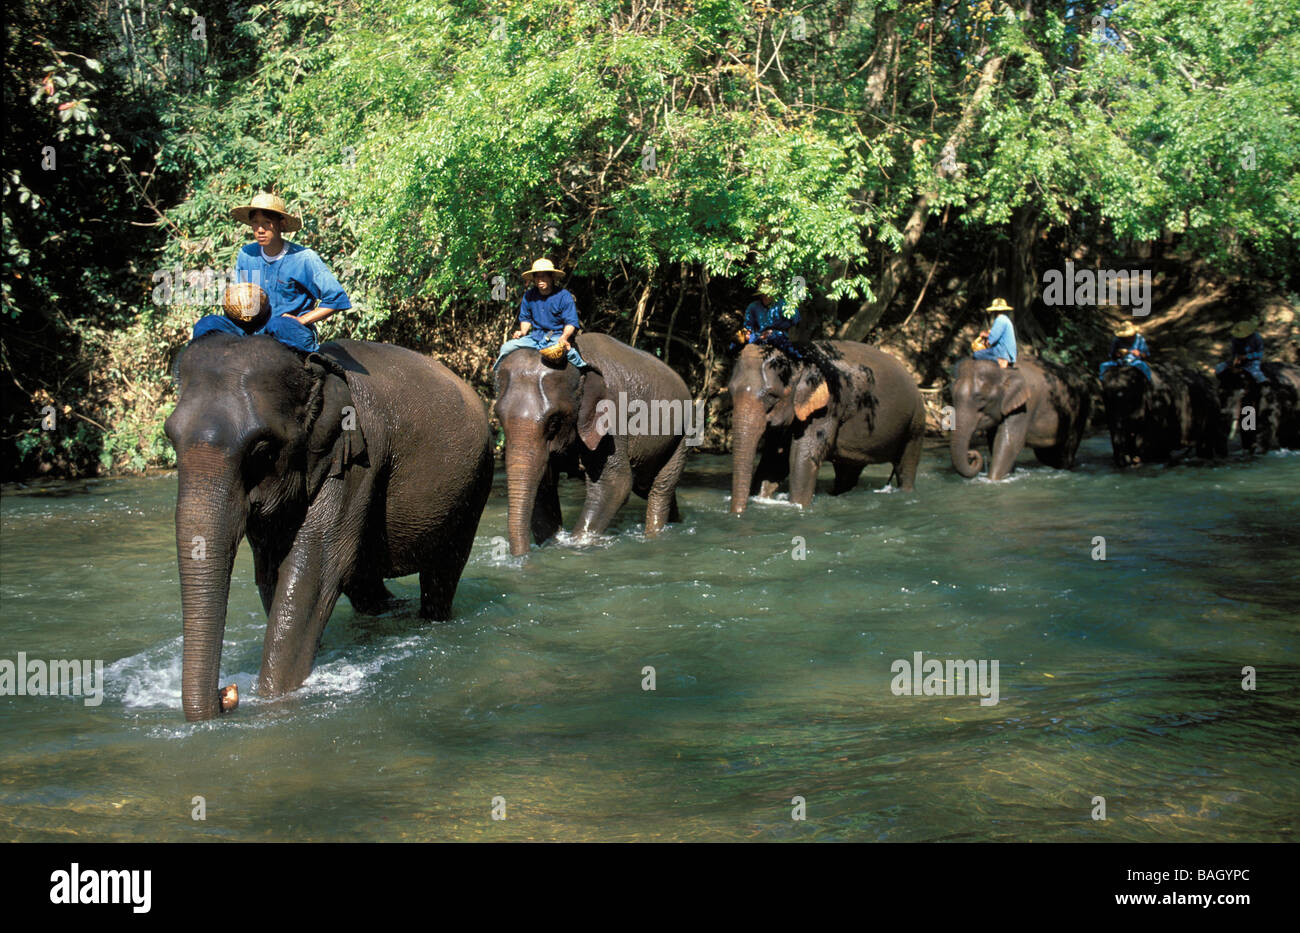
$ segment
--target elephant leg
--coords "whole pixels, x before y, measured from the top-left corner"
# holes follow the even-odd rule
[[[789,461],[790,465],[790,501],[805,508],[810,505],[815,493],[818,472],[822,463],[832,451],[837,427],[830,417],[822,417],[806,424],[801,434],[793,439]]]
[[[625,453],[621,452],[607,460],[597,480],[589,480],[583,510],[574,530],[574,537],[580,539],[590,535],[597,535],[604,532],[617,512],[626,502],[631,494],[633,482],[632,475]]]
[[[563,527],[561,509],[558,494],[558,485],[548,468],[548,473],[538,485],[530,527],[535,543],[542,544],[554,536],[559,529]]]
[[[994,481],[1004,478],[1013,470],[1016,459],[1024,446],[1029,424],[1029,415],[1025,412],[1021,412],[1005,418],[997,428],[992,442],[992,453],[989,471],[989,479]]]
[[[909,439],[904,447],[901,455],[893,465],[893,474],[890,479],[897,483],[900,490],[909,492],[914,489],[915,480],[922,454],[924,439],[924,426],[922,422],[919,430]]]
[[[490,452],[485,451],[476,485],[466,491],[460,509],[447,517],[443,525],[444,533],[426,556],[420,571],[420,588],[421,594],[420,617],[436,621],[446,621],[452,617],[452,605],[462,574],[471,554],[482,511],[491,491],[493,462]],[[555,485],[551,484],[551,493],[555,498],[555,513],[558,522],[559,508]]]
[[[436,562],[420,571],[420,590],[421,596],[420,617],[434,621],[448,621],[452,616],[451,608],[463,570],[472,550],[475,526],[471,523],[464,526],[469,529],[468,533],[457,527],[453,527],[454,538],[437,550]]]
[[[865,465],[861,463],[838,462],[834,463],[835,479],[831,492],[831,496],[838,496],[855,488]]]
[[[392,608],[396,598],[387,588],[382,578],[373,576],[368,576],[362,579],[354,579],[342,591],[350,601],[355,612],[365,615],[378,615]]]
[[[789,474],[789,444],[787,438],[767,436],[764,440],[758,465],[751,486],[751,495],[757,495],[764,498],[771,498],[777,491],[781,483],[787,479]]]
[[[668,521],[680,520],[679,516],[674,519],[673,514],[676,510],[675,489],[685,465],[687,450],[686,446],[679,441],[673,454],[659,470],[649,491],[645,523],[645,536],[654,537]]]
[[[309,513],[279,571],[276,592],[265,636],[259,691],[265,697],[276,697],[298,689],[310,674],[325,626],[341,593],[341,581],[353,569],[345,565],[347,555],[353,555],[355,550],[338,540],[337,529],[345,526],[332,515],[328,517],[322,513],[335,511],[327,507]]]

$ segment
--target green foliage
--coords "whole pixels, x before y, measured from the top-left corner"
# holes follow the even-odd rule
[[[85,1],[18,5],[6,27],[5,103],[23,147],[4,149],[3,364],[20,377],[6,393],[8,460],[27,469],[60,442],[88,463],[116,468],[168,462],[157,428],[168,404],[167,356],[205,307],[151,304],[152,274],[165,269],[227,269],[247,236],[228,211],[259,189],[275,189],[305,218],[299,240],[321,252],[353,297],[354,310],[330,319],[324,332],[427,346],[446,337],[448,315],[475,334],[494,335],[510,308],[490,296],[497,275],[517,302],[522,268],[544,253],[576,275],[614,327],[667,330],[688,287],[703,297],[678,319],[703,341],[765,272],[784,284],[799,275],[822,297],[871,300],[884,264],[904,247],[913,213],[951,212],[964,235],[937,239],[931,224],[918,249],[965,276],[989,261],[969,245],[1043,241],[1095,254],[1174,233],[1185,251],[1227,272],[1280,282],[1295,273],[1300,216],[1300,10],[1292,0],[1163,0],[1029,5],[993,0],[816,4],[779,10],[759,0],[690,0],[657,6],[628,0],[348,0],[276,0],[226,8],[200,25],[192,8],[166,0],[137,15]],[[31,434],[37,396],[76,404],[108,431],[61,442]],[[1054,319],[1048,352],[1067,360],[1091,353],[1087,324]],[[66,171],[42,172],[39,147],[49,141]],[[992,59],[1002,64],[979,107],[971,104]],[[701,351],[697,382],[718,378]],[[703,301],[722,282],[728,305]]]

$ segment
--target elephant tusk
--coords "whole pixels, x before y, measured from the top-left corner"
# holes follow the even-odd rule
[[[238,707],[239,699],[237,685],[232,683],[219,691],[220,708],[223,713],[232,712]]]

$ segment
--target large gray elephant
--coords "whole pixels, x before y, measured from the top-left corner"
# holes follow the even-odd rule
[[[1187,448],[1206,458],[1226,454],[1226,433],[1221,427],[1221,413],[1214,386],[1205,374],[1174,362],[1152,362],[1150,380],[1137,366],[1123,365],[1108,368],[1101,379],[1103,395],[1115,462],[1121,468],[1145,462],[1169,461],[1177,450]]]
[[[996,361],[964,358],[957,364],[951,389],[954,411],[950,448],[952,463],[958,473],[970,479],[982,470],[983,458],[971,443],[976,432],[988,432],[992,453],[988,478],[995,481],[1009,475],[1021,450],[1028,444],[1042,464],[1063,469],[1071,469],[1087,423],[1091,401],[1085,376],[1039,358],[1022,355],[1014,366],[1003,368]]]
[[[323,345],[319,353],[304,355],[269,337],[216,334],[193,341],[178,361],[179,400],[164,428],[177,453],[179,478],[176,531],[183,614],[183,709],[188,720],[210,719],[219,712],[218,680],[230,578],[238,544],[246,534],[252,548],[257,584],[268,618],[258,693],[272,698],[297,689],[310,673],[323,631],[341,592],[362,612],[382,611],[391,598],[383,579],[420,572],[420,616],[446,620],[491,485],[493,460],[485,408],[466,383],[433,359],[395,346],[345,340]]]
[[[744,347],[735,363],[728,386],[733,408],[733,467],[731,513],[743,514],[752,491],[770,495],[788,475],[790,482],[790,501],[806,507],[813,500],[818,470],[825,459],[835,466],[834,496],[853,489],[867,463],[892,463],[891,478],[905,490],[912,490],[921,454],[925,425],[924,402],[913,378],[895,358],[875,347],[854,341],[827,340],[795,345],[803,359],[796,360],[776,347],[751,344]],[[762,455],[756,475],[754,463],[761,445]]]
[[[645,534],[654,537],[668,521],[678,521],[675,489],[685,463],[687,434],[702,429],[683,380],[658,358],[601,333],[584,333],[574,340],[589,368],[581,372],[567,361],[560,367],[545,361],[537,350],[519,349],[506,356],[498,367],[496,413],[504,429],[508,493],[508,533],[512,555],[528,553],[530,529],[538,545],[551,538],[562,525],[557,485],[560,472],[583,470],[588,494],[573,534],[577,540],[603,532],[633,491],[647,499]]]
[[[1280,448],[1300,448],[1300,366],[1278,361],[1268,361],[1260,366],[1267,379],[1265,383],[1258,383],[1240,367],[1230,367],[1218,376],[1217,393],[1222,413],[1223,444],[1226,449],[1230,432],[1239,427],[1243,450],[1253,452],[1257,446],[1262,451]]]

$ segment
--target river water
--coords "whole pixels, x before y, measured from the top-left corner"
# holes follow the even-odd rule
[[[1041,467],[1027,454],[1009,481],[961,480],[936,442],[927,449],[914,493],[880,492],[890,467],[869,467],[858,490],[832,499],[827,467],[811,509],[757,500],[740,520],[729,516],[729,457],[693,456],[678,490],[684,521],[651,542],[638,534],[644,510],[628,505],[605,540],[583,548],[553,543],[518,561],[506,552],[504,474],[499,471],[449,624],[422,623],[415,576],[389,584],[411,607],[379,618],[357,616],[341,598],[306,687],[286,701],[260,702],[254,691],[265,625],[246,542],[235,565],[220,682],[240,685],[241,707],[215,723],[187,724],[180,709],[181,625],[173,526],[175,474],[12,489],[0,503],[0,659],[103,659],[106,693],[97,707],[76,696],[0,696],[0,840],[1094,840],[1233,841],[1292,839],[1300,803],[1300,669],[1297,634],[1300,455],[1281,452],[1216,465],[1148,466],[1122,476],[1111,467],[1108,438],[1089,438],[1072,473]],[[896,696],[893,664],[921,659],[998,661],[998,703],[981,704],[979,695]],[[582,487],[568,480],[561,494],[567,522],[576,518]],[[1255,669],[1255,690],[1242,689],[1245,666]]]

